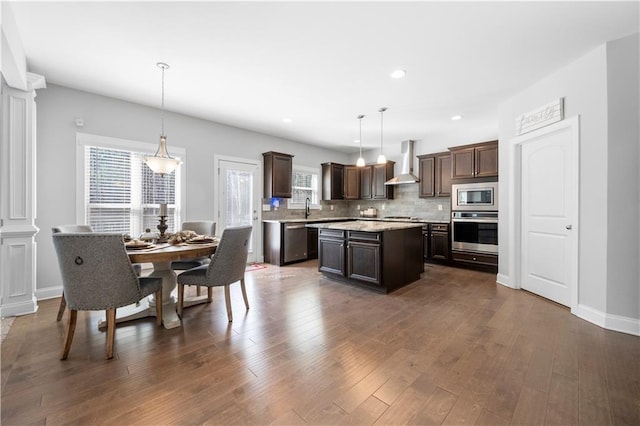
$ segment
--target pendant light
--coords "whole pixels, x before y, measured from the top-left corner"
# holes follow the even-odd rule
[[[356,118],[359,120],[360,134],[359,142],[360,146],[360,154],[356,164],[357,167],[364,167],[365,165],[365,161],[362,155],[362,120],[364,117],[364,115],[360,115]]]
[[[164,132],[164,76],[165,70],[169,68],[168,64],[159,61],[156,65],[162,70],[162,97],[161,134],[158,148],[155,154],[149,157],[145,157],[145,162],[154,173],[163,174],[168,174],[174,171],[181,162],[177,159],[172,158],[168,153],[166,143],[167,138]]]
[[[384,164],[387,162],[386,158],[383,153],[383,113],[388,109],[385,107],[381,107],[378,111],[380,112],[381,122],[381,128],[380,149],[380,153],[377,159],[377,163],[380,164]]]

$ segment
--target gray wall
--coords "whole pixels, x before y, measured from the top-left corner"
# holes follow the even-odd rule
[[[37,298],[59,296],[61,283],[50,234],[51,227],[59,224],[76,223],[76,176],[75,172],[76,132],[85,133],[157,144],[160,131],[160,110],[136,104],[49,84],[47,88],[37,91],[37,215],[36,224],[41,230],[36,239],[38,246],[37,269]],[[275,150],[294,155],[294,164],[319,167],[320,163],[330,161],[347,162],[348,156],[334,151],[173,113],[167,113],[165,123],[169,147],[181,147],[186,149],[186,205],[184,211],[184,220],[212,217],[214,213],[214,154],[262,161],[262,152]],[[74,123],[75,118],[83,118],[85,127],[77,128]]]
[[[579,197],[579,274],[578,304],[593,315],[590,320],[597,319],[603,326],[607,321],[607,315],[621,316],[636,323],[640,316],[638,312],[638,170],[638,43],[637,34],[628,39],[611,42],[599,47],[504,102],[499,106],[500,178],[501,182],[513,180],[512,167],[508,160],[508,143],[515,135],[515,117],[561,97],[565,98],[565,118],[580,116]],[[518,281],[510,267],[515,260],[510,259],[509,234],[514,231],[516,217],[509,210],[510,192],[506,184],[500,186],[499,279],[509,282]],[[628,212],[620,212],[622,206],[628,207]],[[620,185],[630,189],[622,192]]]
[[[640,90],[638,53],[640,49],[639,42],[639,34],[631,36],[607,44],[608,126],[607,191],[608,195],[607,234],[607,312],[625,317],[640,318],[640,277],[639,269],[640,251],[639,246],[640,236],[640,176],[639,172],[640,132],[638,121],[640,116],[639,97]]]

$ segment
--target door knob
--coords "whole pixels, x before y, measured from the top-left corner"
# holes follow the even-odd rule
[[[564,227],[568,230],[571,230],[572,229],[572,225],[570,224],[568,225],[567,225]]]

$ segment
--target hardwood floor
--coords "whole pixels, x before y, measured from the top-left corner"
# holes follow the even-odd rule
[[[117,327],[114,360],[104,360],[105,335],[96,328],[101,313],[79,313],[75,337],[67,361],[58,360],[67,313],[61,322],[55,322],[58,300],[42,301],[38,313],[17,318],[2,345],[2,425],[47,424],[143,424],[378,424],[461,425],[539,424],[561,425],[640,424],[640,338],[601,329],[570,314],[567,309],[523,291],[515,291],[496,284],[494,274],[428,264],[420,280],[387,296],[332,281],[319,274],[315,260],[284,267],[271,266],[245,274],[251,310],[245,312],[239,285],[232,286],[233,324],[227,322],[222,288],[215,290],[213,303],[186,309],[182,328],[168,330],[156,327],[152,318]]]

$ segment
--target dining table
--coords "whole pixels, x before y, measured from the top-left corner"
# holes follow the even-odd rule
[[[165,329],[170,329],[182,326],[176,311],[176,298],[174,292],[177,286],[177,276],[171,267],[171,263],[176,260],[192,259],[203,257],[210,257],[217,249],[219,240],[215,238],[209,243],[154,244],[140,248],[127,248],[127,253],[132,263],[149,263],[153,264],[153,270],[148,276],[163,278],[163,317],[162,322]],[[156,317],[155,305],[156,301],[154,296],[148,296],[135,305],[124,307],[117,310],[116,324],[147,317]],[[184,307],[208,302],[207,295],[185,298]],[[106,328],[106,322],[100,321],[99,328]]]

